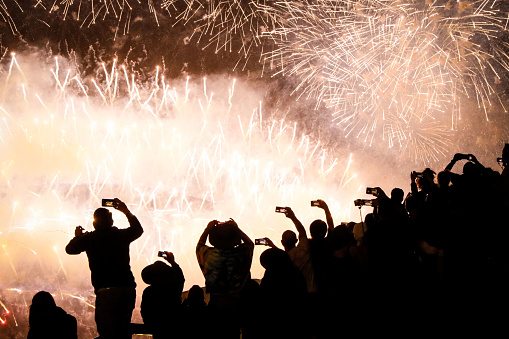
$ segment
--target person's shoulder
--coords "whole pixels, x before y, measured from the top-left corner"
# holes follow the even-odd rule
[[[203,243],[198,243],[196,247],[196,251],[197,255],[206,256],[204,255],[209,255],[213,253],[218,253],[219,250],[213,247],[207,245]]]
[[[54,314],[58,317],[64,319],[68,321],[76,320],[76,318],[72,315],[68,313],[62,308],[57,306],[54,310]]]
[[[198,251],[198,249],[205,250],[210,249],[214,249],[214,247],[209,246],[204,243],[198,242],[196,247],[197,249]]]
[[[299,237],[297,247],[309,247],[310,243],[310,239],[306,237]]]

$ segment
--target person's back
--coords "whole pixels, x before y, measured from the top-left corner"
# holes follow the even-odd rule
[[[250,278],[250,270],[254,248],[254,244],[246,234],[242,232],[233,219],[220,224],[217,220],[210,221],[197,243],[196,252],[198,262],[205,279],[206,290],[210,295],[209,307],[212,318],[211,336],[221,338],[238,338],[240,330],[240,316],[239,311],[242,291],[245,285]],[[208,239],[213,247],[205,245]],[[224,319],[230,319],[226,323]]]
[[[131,337],[129,325],[135,305],[136,293],[136,284],[130,266],[129,245],[143,234],[143,229],[137,218],[130,212],[125,203],[115,197],[112,207],[124,213],[129,222],[129,229],[118,229],[113,226],[112,213],[105,208],[98,208],[94,213],[94,220],[93,225],[95,230],[91,232],[85,232],[82,226],[76,227],[75,236],[66,247],[66,253],[75,255],[86,251],[90,267],[92,284],[96,295],[95,318],[97,330],[102,338],[126,338]]]
[[[92,279],[92,284],[96,290],[106,287],[119,286],[136,286],[134,277],[132,273],[130,265],[129,246],[131,242],[135,240],[135,236],[123,229],[122,230],[115,227],[105,229],[97,230],[83,235],[81,242],[88,256]]]
[[[30,308],[29,319],[29,331],[26,339],[44,339],[48,338],[63,339],[70,339],[77,338],[77,322],[75,317],[67,313],[61,308],[57,306],[51,294],[45,291],[40,291],[34,295]]]

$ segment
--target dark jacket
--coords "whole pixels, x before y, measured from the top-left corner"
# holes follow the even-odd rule
[[[135,280],[130,267],[129,244],[142,235],[143,231],[141,224],[135,216],[131,214],[127,216],[130,226],[128,229],[119,229],[113,226],[103,229],[98,229],[73,238],[66,247],[67,254],[79,254],[84,251],[87,253],[91,275],[92,284],[96,292],[102,288],[119,286],[132,287],[136,286]]]

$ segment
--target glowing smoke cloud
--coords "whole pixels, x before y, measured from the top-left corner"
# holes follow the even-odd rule
[[[35,290],[50,289],[61,297],[70,294],[82,303],[90,303],[91,287],[86,255],[70,256],[65,254],[64,247],[72,236],[76,224],[92,231],[91,216],[103,198],[120,197],[144,225],[145,233],[131,247],[132,268],[139,286],[139,295],[144,286],[139,275],[143,267],[157,259],[157,250],[172,250],[184,270],[187,288],[194,284],[205,284],[194,255],[196,241],[209,220],[234,218],[251,238],[269,236],[277,244],[283,231],[294,226],[282,215],[274,213],[275,205],[292,206],[305,225],[317,218],[324,218],[322,210],[310,207],[310,201],[321,197],[328,202],[337,223],[360,218],[352,200],[358,197],[361,186],[354,175],[351,154],[332,154],[298,132],[298,128],[272,119],[244,85],[228,80],[181,81],[175,88],[158,70],[149,82],[139,83],[133,75],[115,61],[101,66],[98,75],[102,80],[80,78],[75,70],[64,68],[65,60],[56,60],[50,65],[42,65],[32,57],[14,57],[3,69],[0,91],[1,218],[0,229],[2,271],[1,282],[5,293],[25,293],[28,304]],[[252,273],[254,277],[261,277],[263,271],[257,260],[263,248],[256,248]],[[114,220],[119,227],[127,227],[125,217],[115,211]]]
[[[38,20],[49,25],[54,16],[64,20],[76,20],[83,29],[102,21],[114,37],[129,35],[132,23],[146,19],[155,21],[159,30],[186,44],[194,43],[215,53],[228,53],[239,56],[227,71],[239,70],[286,77],[288,82],[294,82],[294,92],[298,97],[312,100],[316,108],[329,107],[344,137],[361,139],[366,145],[382,145],[397,149],[415,162],[426,163],[435,162],[448,153],[454,131],[461,129],[460,121],[466,108],[475,102],[487,121],[493,105],[505,105],[497,93],[497,85],[503,82],[509,69],[508,45],[504,38],[507,34],[508,14],[503,1],[493,0],[448,1],[374,0],[250,1],[194,0],[171,0],[139,2],[115,1],[75,1],[33,0],[33,6],[44,11],[37,11]],[[12,5],[4,8],[3,21],[15,23],[8,14],[22,7]],[[173,37],[175,25],[186,25],[185,37]]]

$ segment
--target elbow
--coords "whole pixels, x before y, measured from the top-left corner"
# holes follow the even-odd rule
[[[77,251],[71,247],[67,246],[66,245],[65,252],[69,255],[75,255],[80,253],[81,252]]]

